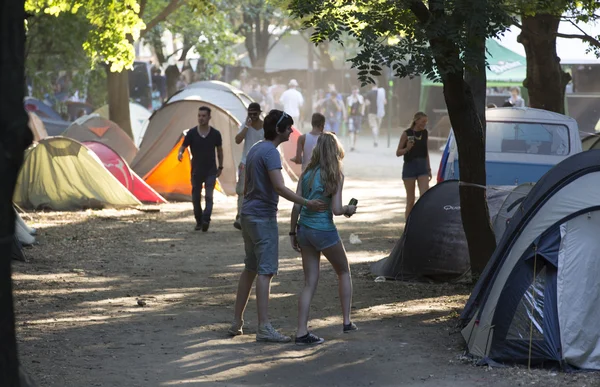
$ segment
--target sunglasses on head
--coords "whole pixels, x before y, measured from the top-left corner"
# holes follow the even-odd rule
[[[287,114],[288,113],[283,112],[281,116],[277,122],[276,124],[276,128],[280,127],[279,126],[279,125],[285,117],[292,117]]]

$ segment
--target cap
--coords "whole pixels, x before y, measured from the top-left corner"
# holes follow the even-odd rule
[[[255,111],[261,112],[261,108],[260,104],[256,102],[253,102],[248,105],[248,111],[252,110]]]
[[[288,85],[291,86],[298,86],[298,82],[294,79],[292,79],[290,80]]]

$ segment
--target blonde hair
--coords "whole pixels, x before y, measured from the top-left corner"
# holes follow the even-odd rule
[[[335,135],[329,132],[325,132],[320,135],[316,145],[313,150],[311,158],[303,174],[320,167],[320,172],[321,182],[324,187],[325,193],[333,195],[337,192],[342,176],[342,161],[344,157],[344,151],[342,146]]]
[[[414,115],[409,129],[413,130],[415,126],[417,121],[424,117],[428,117],[427,116],[424,112],[420,112],[420,111],[416,113]]]

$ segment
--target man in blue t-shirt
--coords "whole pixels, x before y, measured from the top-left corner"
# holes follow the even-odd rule
[[[246,159],[245,191],[241,214],[241,221],[246,255],[245,268],[240,277],[235,305],[234,320],[228,331],[230,335],[234,336],[243,334],[243,316],[254,280],[257,276],[256,293],[258,316],[258,326],[256,341],[277,342],[289,342],[291,339],[273,328],[268,319],[268,307],[271,279],[278,271],[278,244],[277,207],[280,196],[315,211],[324,211],[327,207],[324,202],[317,200],[308,201],[296,194],[285,186],[282,171],[281,156],[276,146],[289,140],[293,118],[280,110],[271,110],[264,120],[264,140],[257,143],[250,149]]]
[[[216,180],[220,175],[223,169],[223,159],[222,138],[220,132],[209,125],[211,114],[211,109],[205,106],[201,106],[198,111],[198,125],[188,131],[178,153],[178,160],[181,161],[186,148],[189,147],[192,155],[191,166],[192,200],[194,211],[194,215],[196,222],[195,230],[208,231],[213,207],[213,196]],[[201,202],[201,193],[203,184],[205,189],[205,208],[203,212]],[[218,163],[218,168],[215,158],[215,148],[217,153]]]

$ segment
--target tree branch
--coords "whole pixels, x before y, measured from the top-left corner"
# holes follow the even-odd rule
[[[568,34],[556,33],[555,36],[557,37],[571,39],[580,39],[589,43],[589,44],[598,48],[600,48],[600,41],[597,39],[587,34],[577,35],[579,34]]]
[[[415,0],[409,0],[409,8],[421,23],[426,23],[430,20],[431,14],[429,10],[423,1]]]
[[[181,0],[170,0],[169,4],[153,19],[148,23],[146,25],[146,29],[141,32],[140,37],[142,37],[149,31],[156,27],[159,23],[163,21],[171,14],[183,5],[185,2]]]
[[[138,14],[139,17],[142,18],[144,13],[147,2],[147,0],[140,0],[139,2],[140,10]]]

